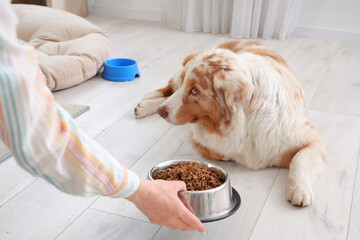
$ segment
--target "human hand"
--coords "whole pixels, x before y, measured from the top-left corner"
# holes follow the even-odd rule
[[[171,181],[157,180],[153,181],[141,179],[139,188],[135,193],[127,198],[127,199],[135,204],[137,208],[147,216],[150,221],[156,224],[166,226],[173,229],[179,229],[183,231],[192,231],[196,230],[202,233],[206,233],[206,228],[194,214],[187,201],[179,192],[187,190],[184,182],[180,181]]]

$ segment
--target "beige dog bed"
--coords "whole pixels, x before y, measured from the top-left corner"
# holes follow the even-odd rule
[[[19,38],[27,42],[37,50],[38,63],[47,80],[48,87],[53,91],[67,88],[83,82],[94,76],[101,67],[106,59],[109,51],[109,39],[101,29],[84,19],[73,14],[64,11],[33,5],[13,4],[13,8],[19,19],[17,30]]]

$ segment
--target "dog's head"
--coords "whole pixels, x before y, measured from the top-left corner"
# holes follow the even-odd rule
[[[174,76],[172,80],[179,88],[158,108],[158,113],[169,122],[173,124],[180,125],[188,123],[198,123],[203,122],[211,130],[216,131],[221,124],[229,124],[233,115],[241,108],[243,104],[249,101],[253,91],[253,86],[250,75],[236,54],[228,50],[222,49],[216,49],[193,54],[185,58],[182,69]]]

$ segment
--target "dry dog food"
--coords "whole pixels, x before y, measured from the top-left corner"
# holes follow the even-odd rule
[[[209,168],[199,163],[190,161],[188,162],[181,162],[177,164],[172,165],[159,173],[153,173],[153,179],[159,179],[171,181],[176,180],[185,181],[186,185],[188,191],[196,191],[212,189],[221,185],[225,182],[225,176],[222,171],[214,168]]]

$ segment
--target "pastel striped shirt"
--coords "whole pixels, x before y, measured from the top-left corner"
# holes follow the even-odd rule
[[[16,17],[12,10],[8,0],[0,0],[0,14],[1,18],[0,25],[0,138],[8,146],[19,165],[33,175],[41,177],[62,191],[70,194],[84,196],[103,195],[117,197],[127,197],[136,191],[139,185],[139,177],[134,173],[124,167],[103,148],[81,131],[69,114],[55,103],[53,96],[46,85],[46,80],[37,65],[35,50],[30,46],[18,43],[16,32]]]

